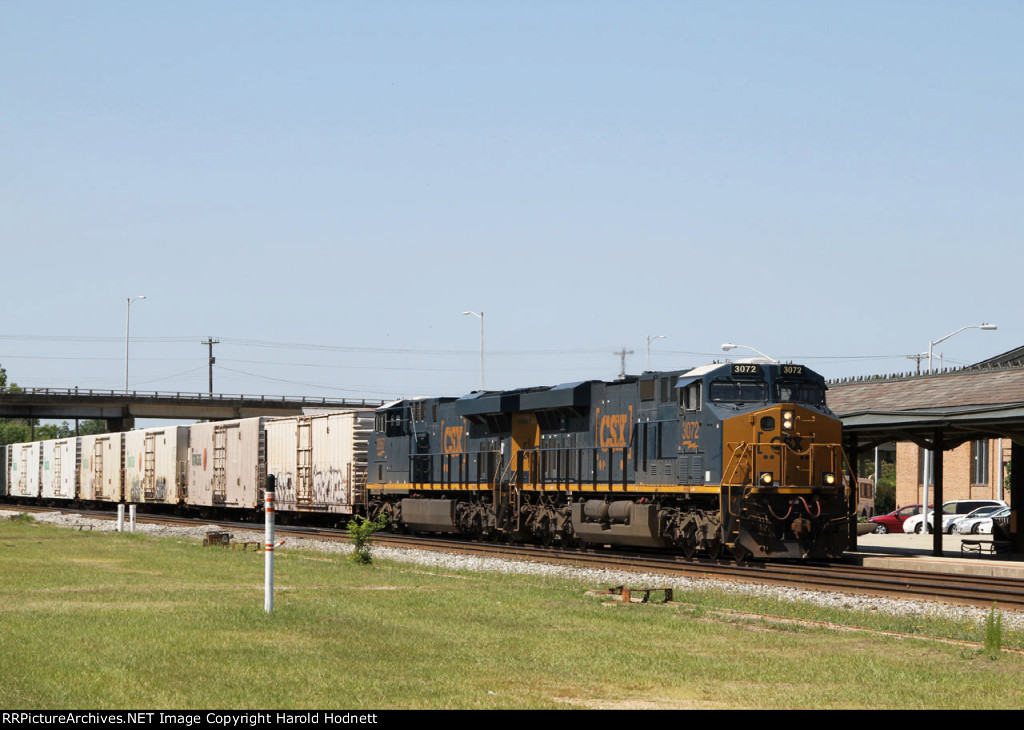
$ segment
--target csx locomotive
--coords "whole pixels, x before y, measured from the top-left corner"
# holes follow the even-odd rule
[[[699,551],[716,558],[728,550],[738,559],[838,557],[847,546],[849,511],[847,468],[841,446],[841,422],[825,407],[825,379],[802,365],[757,361],[713,364],[685,371],[650,372],[610,382],[592,381],[498,392],[478,391],[460,398],[420,398],[392,402],[377,410],[368,451],[367,488],[369,512],[414,531],[457,533],[485,539],[531,540],[549,544],[631,545],[675,549],[689,558]]]

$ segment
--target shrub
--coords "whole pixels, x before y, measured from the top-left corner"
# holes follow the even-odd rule
[[[379,515],[377,519],[372,521],[359,516],[354,517],[348,524],[348,533],[353,545],[352,561],[358,564],[370,564],[372,561],[370,544],[373,533],[385,528],[387,524],[387,519],[386,515]]]

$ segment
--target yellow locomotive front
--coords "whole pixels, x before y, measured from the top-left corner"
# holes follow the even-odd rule
[[[772,400],[780,401],[722,418],[722,457],[721,504],[724,541],[738,557],[805,558],[840,557],[848,542],[848,472],[841,445],[841,422],[824,407],[823,387],[788,389],[783,380],[775,382]]]

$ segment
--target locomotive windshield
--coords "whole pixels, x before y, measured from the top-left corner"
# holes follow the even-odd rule
[[[737,403],[768,401],[768,395],[767,384],[759,381],[743,382],[716,380],[710,384],[709,395],[711,402]]]
[[[825,404],[825,389],[822,384],[815,382],[779,380],[774,383],[775,400],[779,402],[819,406]]]

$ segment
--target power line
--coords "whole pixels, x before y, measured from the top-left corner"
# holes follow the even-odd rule
[[[368,354],[458,357],[472,356],[477,354],[476,350],[422,348],[406,348],[336,345],[271,341],[265,340],[223,337],[218,339],[209,337],[201,343],[212,347],[209,342],[228,344],[241,347]],[[122,337],[67,335],[9,335],[0,335],[0,341],[64,343],[123,343]],[[511,357],[597,355],[606,352],[605,348],[558,348],[560,349],[512,350],[489,350],[487,355],[495,357]],[[782,354],[782,359],[803,362],[813,361],[834,363],[878,360],[905,359],[905,354],[790,355]],[[171,336],[149,337],[138,336],[132,338],[133,343],[146,344],[173,344],[194,341],[195,336]],[[0,358],[113,361],[120,358],[106,357],[47,356],[13,355],[0,355]],[[720,352],[708,352],[673,350],[662,350],[664,356],[700,357],[709,361],[722,357]],[[144,360],[169,358],[137,358]],[[185,362],[189,358],[174,358]]]

